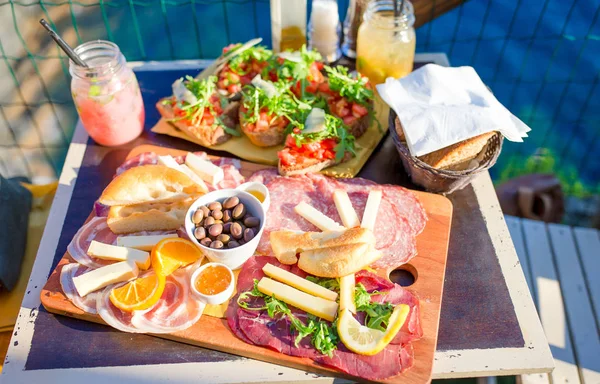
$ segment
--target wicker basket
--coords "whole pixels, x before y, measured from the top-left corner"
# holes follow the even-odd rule
[[[427,191],[435,193],[448,194],[463,188],[479,173],[492,167],[495,163],[501,151],[502,147],[503,136],[498,132],[490,138],[487,144],[478,156],[479,165],[474,168],[461,171],[443,170],[434,168],[417,158],[412,156],[406,144],[400,140],[397,130],[400,126],[400,122],[393,110],[390,110],[389,119],[389,130],[405,169],[413,183],[424,187]]]

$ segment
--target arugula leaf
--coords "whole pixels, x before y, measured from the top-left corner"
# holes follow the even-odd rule
[[[187,101],[174,98],[176,106],[185,114],[168,120],[171,121],[188,120],[193,124],[197,124],[204,114],[204,110],[208,107],[212,114],[215,114],[214,107],[210,100],[212,96],[216,93],[216,76],[211,76],[204,79],[197,79],[186,75],[185,80],[181,79],[186,89],[192,93],[196,99],[196,102],[191,104]],[[172,104],[172,100],[168,100],[163,103]]]
[[[304,124],[298,126],[300,129],[297,133],[292,130],[288,132],[294,139],[297,147],[301,147],[304,143],[317,142],[331,138],[337,139],[338,143],[333,150],[336,152],[336,161],[341,161],[347,151],[355,155],[355,139],[353,135],[349,133],[347,127],[343,124],[342,120],[332,115],[326,114],[325,117],[325,129],[318,132],[308,133],[303,133]],[[301,120],[305,121],[308,113]]]
[[[339,292],[340,288],[339,281],[337,278],[323,278],[310,275],[306,277],[306,280],[310,281],[323,287],[330,290],[334,291]]]
[[[264,62],[270,59],[273,55],[272,51],[261,45],[257,45],[246,49],[234,57],[230,59],[228,64],[230,69],[236,73],[240,75],[244,75],[251,71],[249,69],[243,69],[241,64],[247,64],[253,61],[259,62]]]
[[[338,92],[341,96],[345,97],[351,101],[356,102],[363,105],[367,105],[374,97],[374,92],[366,87],[368,82],[368,78],[358,75],[357,78],[350,76],[348,72],[348,68],[342,66],[338,66],[334,68],[329,66],[323,66],[328,75],[329,86],[332,91]]]
[[[381,303],[371,302],[371,296],[382,294],[382,292],[376,291],[369,293],[362,284],[358,283],[355,287],[355,294],[354,298],[357,311],[365,313],[365,326],[374,329],[385,331],[389,323],[389,319],[394,309],[394,305],[387,303]]]
[[[284,59],[283,63],[278,65],[277,70],[278,77],[284,79],[289,79],[289,81],[294,82],[298,80],[306,80],[306,78],[310,73],[310,67],[314,62],[322,60],[322,56],[315,50],[308,50],[304,44],[299,51],[300,55],[300,60],[298,61]]]
[[[244,309],[257,311],[266,310],[269,317],[273,318],[278,315],[285,316],[290,320],[292,330],[298,333],[295,339],[295,347],[306,337],[311,336],[311,343],[318,351],[331,357],[333,352],[337,347],[339,340],[337,333],[336,323],[331,324],[310,314],[308,316],[308,321],[306,325],[292,313],[287,304],[279,300],[274,296],[266,295],[259,291],[258,286],[259,281],[254,279],[253,289],[240,294],[237,301],[238,305]],[[264,306],[252,307],[245,301],[251,297],[256,297],[264,299]]]

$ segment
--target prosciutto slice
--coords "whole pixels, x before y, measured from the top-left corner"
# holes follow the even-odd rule
[[[167,277],[165,290],[157,304],[148,310],[142,311],[134,311],[131,321],[134,327],[143,332],[152,333],[170,333],[186,329],[193,325],[200,319],[204,309],[205,304],[198,301],[193,297],[190,291],[188,269],[180,269]]]
[[[117,235],[111,231],[107,224],[106,217],[94,217],[80,228],[68,246],[67,250],[71,257],[78,263],[87,267],[94,269],[113,263],[113,261],[103,260],[90,257],[87,253],[87,251],[92,240],[108,244],[116,244]]]
[[[73,278],[91,270],[91,269],[76,263],[71,263],[63,266],[61,270],[60,279],[61,288],[68,299],[78,308],[90,314],[97,314],[96,303],[99,292],[94,292],[89,294],[84,297],[80,296],[75,287],[73,282]]]
[[[106,287],[97,297],[97,308],[98,314],[106,323],[114,328],[124,332],[135,333],[144,333],[145,331],[139,329],[132,325],[131,319],[132,319],[134,313],[123,311],[113,305],[110,299],[110,294],[113,288],[118,288],[128,283],[124,282]]]

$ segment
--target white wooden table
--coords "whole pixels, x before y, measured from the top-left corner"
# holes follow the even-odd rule
[[[564,225],[552,224],[507,216],[506,220],[530,289],[534,297],[538,312],[557,366],[551,374],[524,375],[521,380],[526,383],[541,383],[596,384],[600,382],[600,232],[591,228],[575,228]]]
[[[43,381],[67,383],[105,383],[111,380],[134,382],[161,382],[168,380],[179,382],[300,382],[317,380],[330,383],[333,379],[253,360],[238,358],[229,361],[134,365],[127,366],[112,361],[109,366],[32,369],[28,363],[28,356],[32,350],[32,342],[40,306],[40,291],[51,271],[53,256],[58,245],[84,156],[88,145],[88,137],[82,126],[78,125],[69,149],[54,202],[17,322],[1,378],[6,383],[35,383]],[[553,360],[513,245],[490,178],[487,172],[477,177],[469,188],[474,201],[468,202],[481,217],[484,234],[489,237],[493,251],[492,257],[499,265],[499,277],[506,285],[522,339],[522,345],[509,348],[445,349],[436,351],[433,378],[443,378],[506,375],[541,372],[549,372],[553,367]],[[194,61],[181,62],[133,64],[139,76],[146,72],[177,68],[197,68],[205,63]],[[415,62],[435,62],[441,65],[449,65],[445,54],[425,54],[416,56]],[[85,160],[98,166],[103,160],[99,157]],[[469,276],[464,276],[466,287],[469,283]],[[89,213],[90,206],[79,208]],[[470,338],[469,334],[464,334],[464,338]]]

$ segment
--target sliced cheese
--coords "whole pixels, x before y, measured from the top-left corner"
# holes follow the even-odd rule
[[[117,246],[121,247],[125,247],[132,248],[144,251],[151,251],[154,246],[160,241],[166,238],[175,238],[179,236],[177,234],[173,233],[174,234],[160,235],[131,236],[119,236],[117,239]]]
[[[369,229],[372,231],[374,230],[377,214],[381,202],[382,196],[382,190],[371,190],[368,197],[363,216],[361,224],[361,227]]]
[[[115,261],[130,261],[135,263],[140,268],[145,270],[149,268],[151,263],[150,253],[136,249],[106,244],[93,240],[92,241],[87,252],[89,255],[99,259]]]
[[[360,226],[360,222],[358,217],[354,209],[347,193],[345,190],[335,190],[333,194],[333,198],[339,215],[342,221],[343,225],[347,228],[351,228]]]
[[[277,96],[277,90],[273,83],[266,81],[262,79],[260,74],[258,74],[252,79],[251,84],[257,88],[261,89],[265,94],[268,98],[272,98],[276,96]]]
[[[339,278],[340,287],[340,295],[339,310],[340,312],[347,309],[354,314],[356,313],[356,308],[354,299],[355,281],[355,274],[351,274]]]
[[[139,273],[139,269],[135,262],[129,261],[123,261],[110,265],[104,266],[73,278],[73,282],[76,289],[80,296],[85,296],[90,293],[115,283],[127,281],[137,277]]]
[[[169,155],[164,156],[158,156],[158,163],[181,172],[185,174],[197,184],[200,186],[204,193],[208,193],[208,189],[206,185],[203,180],[186,165],[184,164],[178,164],[176,160]]]
[[[338,295],[337,293],[312,282],[295,274],[275,266],[269,263],[267,263],[263,268],[263,272],[268,276],[275,280],[279,281],[312,295],[332,301],[336,301]]]
[[[302,310],[329,321],[333,321],[337,315],[338,305],[336,302],[328,300],[308,294],[290,286],[276,281],[264,276],[258,283],[258,290],[264,294],[273,296],[286,303]]]
[[[187,153],[185,160],[185,164],[195,173],[202,179],[210,184],[215,185],[224,179],[224,173],[222,169],[211,162],[200,158],[192,153]]]
[[[305,121],[304,128],[302,131],[303,134],[308,134],[320,132],[325,129],[325,110],[318,108],[313,108],[307,117]]]
[[[340,225],[333,220],[305,202],[302,202],[294,208],[295,212],[314,225],[318,228],[323,231],[343,231],[345,228]]]

